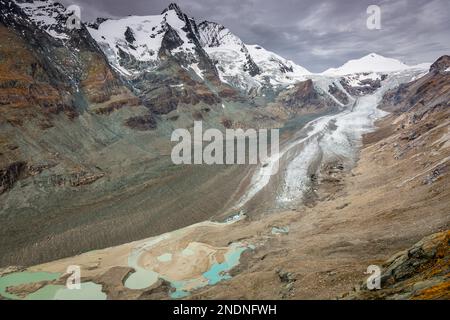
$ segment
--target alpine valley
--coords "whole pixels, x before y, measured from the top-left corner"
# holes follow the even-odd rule
[[[158,15],[103,18],[70,29],[66,23],[73,13],[52,0],[0,0],[0,299],[449,299],[450,145],[450,56],[444,55],[436,61],[413,66],[373,53],[317,74],[258,45],[247,44],[223,25],[208,21],[198,22],[173,3]],[[173,130],[181,128],[193,131],[196,121],[202,121],[203,129],[280,129],[280,152],[261,165],[175,165],[171,160]],[[365,272],[370,264],[381,266],[381,290],[368,290]],[[68,266],[81,266],[81,290],[67,290]],[[267,174],[276,160],[279,165],[277,174]]]

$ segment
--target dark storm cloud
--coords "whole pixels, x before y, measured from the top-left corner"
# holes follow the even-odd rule
[[[316,72],[322,71],[327,68],[338,66],[348,60],[373,52],[400,59],[409,64],[424,62],[432,62],[442,54],[450,54],[450,0],[354,0],[348,1],[300,0],[180,0],[176,1],[184,12],[200,21],[207,20],[218,22],[224,25],[248,44],[258,44]],[[121,17],[129,15],[144,15],[159,14],[171,1],[160,0],[61,0],[66,4],[79,4],[83,9],[83,20],[90,20],[96,17]],[[372,4],[379,5],[381,9],[381,30],[368,30],[366,26],[367,14],[367,7]]]

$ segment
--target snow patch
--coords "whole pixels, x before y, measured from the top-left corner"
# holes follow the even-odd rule
[[[202,70],[199,68],[198,63],[195,63],[190,66],[193,71],[203,80],[204,80],[204,78]]]

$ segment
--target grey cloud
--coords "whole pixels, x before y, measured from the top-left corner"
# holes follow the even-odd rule
[[[349,0],[343,1],[301,0],[179,0],[178,4],[184,12],[200,21],[209,20],[223,24],[247,43],[258,44],[315,72],[319,72],[331,67],[336,67],[351,59],[373,52],[400,59],[406,63],[432,62],[441,55],[450,53],[450,18],[450,1],[446,0],[423,1],[419,0]],[[171,2],[162,0],[98,0],[94,2],[90,0],[60,0],[65,4],[79,4],[83,9],[83,20],[91,20],[98,16],[109,17],[121,17],[129,15],[145,15],[158,14]],[[382,30],[370,30],[366,29],[367,7],[372,4],[381,6]]]

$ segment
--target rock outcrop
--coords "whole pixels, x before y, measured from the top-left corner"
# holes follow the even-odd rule
[[[407,299],[422,300],[450,299],[450,231],[447,231],[430,235],[414,245],[414,246],[393,256],[383,264],[381,278],[381,290],[368,290],[366,284],[361,285],[357,292],[349,294],[345,299],[386,299],[403,300]]]
[[[450,72],[450,57],[449,55],[445,55],[441,57],[435,62],[431,65],[430,70],[431,73],[446,73]]]

